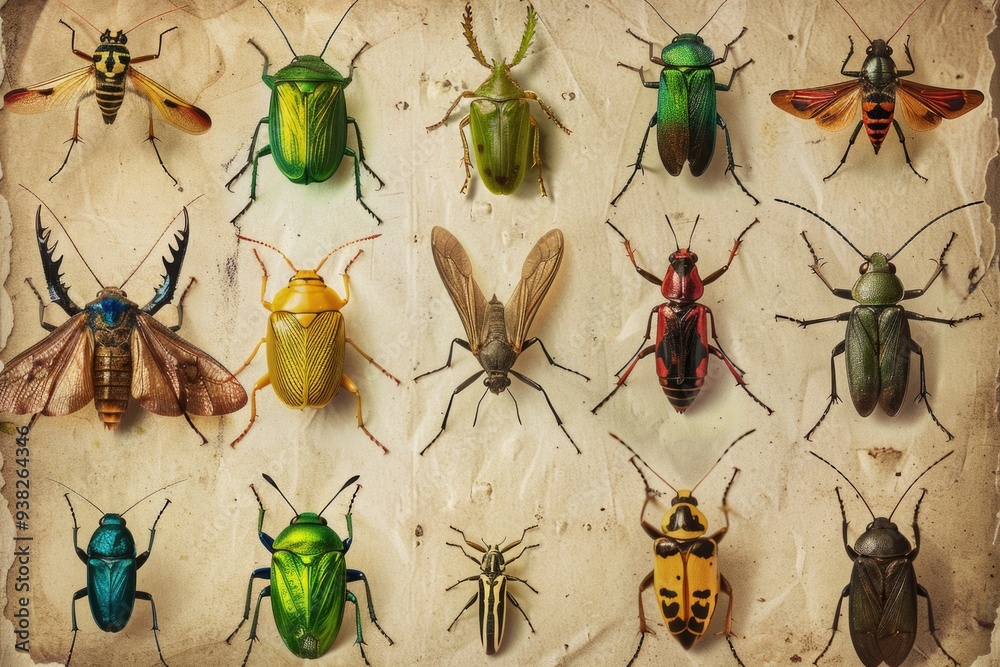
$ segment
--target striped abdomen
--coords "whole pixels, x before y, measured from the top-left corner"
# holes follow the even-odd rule
[[[111,429],[116,427],[128,405],[132,379],[132,360],[129,346],[109,346],[97,344],[95,348],[92,371],[95,405],[99,415],[106,428]]]
[[[895,103],[895,88],[876,90],[866,86],[862,99],[862,118],[866,132],[877,154],[893,122]]]
[[[96,49],[94,55],[96,86],[95,94],[97,102],[106,124],[113,124],[124,99],[126,73],[129,68],[130,54],[125,44],[109,43],[99,45]]]

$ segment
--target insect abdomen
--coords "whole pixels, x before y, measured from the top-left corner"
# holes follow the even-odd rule
[[[93,383],[96,409],[106,428],[111,429],[116,427],[128,405],[132,379],[132,361],[129,347],[117,347],[96,345],[93,361]]]
[[[862,100],[862,118],[866,132],[873,146],[875,153],[877,154],[893,122],[895,102],[895,92],[870,92],[866,91]]]
[[[708,350],[705,343],[707,339],[707,325],[705,309],[699,303],[681,307],[666,305],[659,308],[657,337],[659,341],[656,351],[656,364],[661,386],[669,401],[678,413],[683,413],[696,399],[703,385],[707,364]]]
[[[105,123],[112,124],[115,120],[124,100],[125,88],[125,75],[129,67],[130,54],[125,46],[117,44],[107,44],[97,47],[94,56],[95,64],[96,88],[95,95]]]

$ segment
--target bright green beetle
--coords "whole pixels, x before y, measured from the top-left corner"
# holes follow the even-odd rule
[[[319,56],[297,54],[269,9],[258,0],[272,18],[293,54],[293,61],[273,75],[268,75],[269,59],[263,51],[252,39],[248,42],[264,56],[262,79],[272,92],[268,116],[261,119],[254,133],[246,163],[227,184],[228,189],[253,163],[249,202],[231,222],[238,220],[256,200],[256,183],[259,158],[271,155],[280,171],[295,184],[307,184],[326,181],[337,171],[345,154],[354,160],[356,198],[363,208],[381,224],[381,218],[372,211],[362,199],[359,163],[377,180],[380,188],[385,184],[365,162],[362,140],[356,120],[347,114],[344,92],[352,80],[356,60],[370,46],[366,42],[353,58],[346,78],[321,59],[334,34],[350,10],[360,0],[355,0],[332,32]],[[260,127],[267,124],[269,144],[254,154]],[[348,124],[354,126],[358,147],[357,153],[347,146]]]
[[[258,537],[272,556],[271,566],[253,570],[249,580],[244,617],[226,641],[230,643],[249,616],[253,579],[269,579],[270,583],[259,594],[250,633],[248,650],[243,662],[245,667],[257,635],[257,626],[262,598],[270,597],[277,631],[288,648],[296,657],[312,659],[322,656],[334,642],[341,626],[346,602],[354,603],[356,615],[356,642],[366,664],[370,664],[364,652],[360,607],[356,597],[345,584],[361,580],[364,584],[370,618],[391,646],[394,642],[379,625],[371,600],[369,584],[363,572],[347,568],[345,558],[353,539],[351,507],[360,485],[355,491],[345,517],[349,536],[342,541],[321,515],[339,494],[358,480],[358,476],[351,477],[319,513],[298,513],[271,478],[264,473],[264,480],[276,489],[296,515],[288,526],[274,539],[262,531],[265,509],[255,488],[251,486],[260,508],[258,523]]]
[[[477,170],[488,189],[495,194],[511,194],[519,187],[527,170],[532,166],[537,166],[539,187],[542,197],[547,196],[542,174],[542,161],[539,150],[539,130],[537,122],[531,115],[528,100],[536,101],[547,116],[564,132],[572,134],[555,116],[549,107],[540,100],[536,93],[521,89],[509,71],[523,59],[533,37],[537,16],[532,6],[528,5],[525,29],[519,48],[510,64],[504,59],[487,64],[473,31],[471,3],[467,3],[463,17],[463,26],[468,45],[476,61],[493,72],[475,91],[464,91],[453,103],[441,121],[426,128],[429,132],[442,126],[463,98],[471,98],[470,114],[461,121],[459,128],[463,146],[463,159],[466,177],[460,192],[466,193],[471,177],[470,149],[463,129],[470,125],[476,156]]]
[[[823,421],[834,403],[839,401],[833,359],[844,353],[849,389],[856,410],[863,417],[867,417],[879,406],[887,416],[895,416],[901,408],[908,384],[910,353],[920,356],[920,382],[917,400],[923,401],[933,421],[951,440],[953,436],[936,417],[929,403],[925,381],[924,360],[921,347],[910,337],[909,320],[933,322],[954,326],[963,321],[982,318],[981,312],[954,320],[930,317],[908,311],[899,305],[900,301],[919,297],[930,287],[945,268],[944,257],[956,235],[954,231],[940,255],[935,271],[922,289],[906,290],[896,274],[896,268],[891,262],[913,239],[938,220],[961,209],[983,203],[979,201],[958,206],[943,213],[924,225],[896,251],[890,254],[876,253],[866,255],[829,222],[811,210],[788,201],[776,199],[813,215],[840,235],[864,260],[859,269],[860,276],[851,289],[833,287],[821,272],[821,262],[804,233],[802,235],[813,258],[812,270],[835,296],[854,301],[858,304],[850,311],[833,316],[809,320],[802,320],[779,314],[776,318],[795,322],[804,328],[813,324],[832,321],[847,322],[846,337],[834,347],[831,359],[831,375],[832,387],[829,401],[821,417],[805,436],[808,441]]]

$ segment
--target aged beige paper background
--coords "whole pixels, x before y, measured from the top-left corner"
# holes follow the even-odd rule
[[[354,200],[350,164],[325,183],[302,188],[286,181],[268,158],[261,163],[258,202],[240,222],[242,233],[276,244],[301,266],[313,266],[330,247],[377,232],[353,268],[348,335],[402,380],[398,388],[349,350],[346,371],[362,390],[367,425],[392,451],[384,457],[354,425],[354,399],[342,394],[323,410],[297,413],[262,391],[257,426],[235,450],[227,446],[247,422],[248,409],[226,418],[195,418],[211,442],[203,447],[184,422],[132,408],[117,433],[105,432],[89,407],[69,417],[39,419],[31,437],[30,657],[12,650],[12,574],[0,629],[0,665],[64,662],[70,643],[70,599],[86,575],[71,546],[71,520],[57,479],[112,512],[173,481],[187,480],[137,506],[126,518],[139,544],[166,498],[155,546],[137,581],[157,602],[162,650],[171,666],[241,663],[248,627],[230,647],[223,642],[241,617],[248,575],[269,561],[255,534],[257,508],[248,485],[255,483],[268,510],[265,529],[276,537],[292,513],[259,476],[269,472],[300,510],[318,510],[352,474],[361,474],[349,566],[367,573],[381,623],[396,642],[391,648],[365,618],[366,649],[373,664],[467,665],[485,663],[473,609],[449,633],[444,631],[474,590],[443,591],[476,567],[450,546],[452,524],[494,543],[538,522],[533,548],[510,569],[541,592],[511,584],[538,633],[513,614],[497,665],[624,665],[636,642],[636,587],[652,565],[650,541],[637,525],[644,489],[624,450],[606,434],[614,430],[677,487],[693,484],[737,435],[756,427],[697,491],[712,531],[722,523],[718,500],[734,466],[742,470],[730,494],[732,526],[722,546],[722,569],[735,589],[734,640],[747,666],[810,663],[826,642],[837,597],[850,576],[833,489],[844,482],[806,453],[811,447],[842,467],[880,515],[889,511],[912,478],[953,446],[957,453],[922,480],[920,581],[931,593],[939,638],[961,664],[987,665],[1000,590],[996,577],[996,403],[998,295],[995,227],[987,205],[951,215],[907,247],[896,262],[906,287],[922,287],[951,231],[957,232],[943,276],[907,308],[934,317],[985,316],[955,329],[915,322],[935,411],[956,437],[949,444],[921,405],[908,400],[899,416],[859,418],[849,404],[835,407],[811,444],[801,438],[821,412],[829,390],[829,353],[844,332],[837,323],[801,330],[772,316],[822,317],[849,309],[812,275],[800,231],[807,230],[835,286],[850,287],[860,261],[841,240],[808,215],[772,201],[785,197],[824,214],[866,252],[894,250],[919,226],[950,207],[987,196],[985,173],[998,148],[992,101],[928,134],[904,129],[921,181],[908,170],[894,135],[876,158],[862,136],[838,176],[822,183],[843,152],[850,132],[827,133],[770,105],[772,90],[838,83],[849,34],[861,49],[865,39],[833,1],[730,0],[701,34],[716,51],[747,27],[717,77],[753,57],[719,101],[745,185],[763,201],[755,208],[726,175],[722,146],[706,176],[669,178],[650,149],[645,170],[614,210],[607,204],[624,182],[657,97],[616,61],[653,68],[628,28],[661,44],[672,34],[642,2],[539,0],[536,41],[514,76],[547,103],[574,134],[567,138],[538,110],[549,199],[538,198],[532,175],[512,197],[493,197],[474,176],[469,196],[461,196],[459,110],[446,128],[427,134],[460,91],[476,87],[488,73],[473,61],[460,31],[462,1],[365,1],[353,9],[324,56],[340,71],[367,40],[346,99],[362,130],[368,161],[387,183],[382,191],[363,173],[365,201],[386,220],[379,228]],[[44,283],[32,229],[36,193],[59,214],[100,280],[119,285],[182,206],[191,201],[191,242],[181,279],[198,278],[185,303],[183,337],[235,369],[265,330],[258,265],[228,222],[248,197],[249,175],[226,191],[268,101],[251,35],[271,57],[272,73],[291,59],[285,44],[259,4],[194,0],[187,9],[144,25],[129,36],[133,55],[152,52],[166,27],[162,58],[137,68],[212,114],[213,130],[193,138],[157,122],[161,153],[181,186],[173,188],[145,143],[145,106],[132,100],[111,129],[102,124],[92,99],[81,110],[82,143],[53,183],[46,180],[62,159],[73,113],[0,114],[3,214],[0,308],[5,361],[43,337],[25,278]],[[527,252],[544,231],[559,226],[567,237],[565,261],[532,329],[559,361],[592,377],[589,383],[547,365],[537,349],[526,352],[515,368],[542,384],[583,452],[577,457],[539,395],[514,383],[522,425],[508,396],[485,398],[473,429],[479,383],[456,398],[447,430],[423,458],[416,454],[436,433],[451,390],[479,367],[459,349],[453,368],[413,384],[411,378],[441,364],[461,326],[433,267],[428,239],[433,225],[444,225],[466,245],[485,294],[508,298]],[[588,412],[611,388],[612,374],[635,350],[659,293],[633,272],[607,218],[632,238],[643,266],[662,274],[673,246],[663,213],[686,240],[696,214],[703,216],[693,243],[704,276],[723,263],[735,234],[758,218],[730,272],[706,291],[725,349],[746,370],[751,389],[777,411],[770,418],[736,387],[722,364],[712,360],[704,392],[684,417],[669,409],[648,359],[596,418]],[[891,43],[910,40],[919,83],[990,90],[995,66],[986,41],[996,19],[988,1],[952,0],[925,4]],[[70,53],[65,20],[77,29],[77,48],[90,52],[97,35],[58,3],[8,0],[1,11],[6,89],[41,82],[84,64]],[[116,636],[99,632],[81,600],[74,665],[156,665],[148,605],[140,601],[128,627]],[[298,53],[318,53],[346,3],[286,2],[271,6]],[[651,635],[637,664],[732,665],[724,639],[711,635],[687,654],[668,636],[647,593]],[[525,3],[475,2],[479,40],[488,57],[514,53],[523,25]],[[80,2],[70,4],[97,27],[128,28],[170,4]],[[915,3],[848,3],[869,36],[886,38]],[[252,665],[296,664],[278,638],[266,603]],[[99,289],[58,229],[66,284],[81,305]],[[696,30],[715,9],[715,3],[655,3],[678,30]],[[144,304],[158,283],[164,239],[128,285],[132,298]],[[921,605],[919,632],[907,665],[943,665]],[[322,664],[361,664],[348,621]],[[856,665],[844,611],[841,628],[822,665]],[[4,499],[14,499],[13,437],[2,435]],[[852,543],[869,519],[861,500],[845,492]],[[263,250],[272,295],[290,275],[278,256]],[[84,501],[73,500],[84,545],[100,518]],[[14,525],[0,512],[1,570],[9,570]],[[916,491],[903,500],[895,519],[908,537]],[[339,291],[346,251],[322,271]],[[343,532],[344,497],[326,512],[333,528]],[[265,371],[263,355],[240,378],[248,386]],[[969,294],[970,271],[988,277]]]

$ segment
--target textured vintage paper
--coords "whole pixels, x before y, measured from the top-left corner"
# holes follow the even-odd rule
[[[459,92],[474,88],[488,73],[472,60],[460,31],[461,1],[365,0],[349,15],[324,56],[338,70],[368,41],[346,96],[363,134],[367,158],[387,186],[362,175],[365,199],[386,221],[379,228],[354,200],[350,161],[328,183],[291,185],[266,158],[260,168],[259,201],[240,222],[241,233],[278,245],[300,266],[312,266],[337,243],[380,232],[351,270],[350,337],[405,382],[396,386],[349,350],[346,371],[362,390],[367,425],[392,451],[384,457],[355,426],[353,398],[341,394],[326,409],[297,413],[261,391],[258,424],[235,450],[227,445],[247,423],[248,409],[226,418],[194,418],[210,442],[202,447],[183,421],[132,408],[117,433],[104,431],[90,407],[66,418],[40,417],[30,439],[30,528],[21,532],[0,512],[1,570],[10,571],[0,635],[0,665],[64,662],[70,645],[70,598],[85,583],[85,569],[72,550],[71,518],[56,479],[116,513],[163,484],[186,480],[139,505],[126,517],[139,545],[167,497],[154,548],[137,581],[156,601],[163,652],[171,666],[241,663],[248,627],[230,647],[224,640],[241,618],[249,573],[268,559],[255,533],[257,507],[248,484],[255,483],[268,510],[265,529],[276,536],[293,513],[259,475],[267,471],[301,511],[319,509],[350,475],[361,474],[348,564],[367,573],[381,623],[396,642],[392,647],[363,619],[372,664],[464,665],[485,663],[473,609],[446,633],[475,586],[443,589],[477,569],[452,546],[451,524],[489,542],[514,539],[530,524],[532,549],[509,569],[541,592],[511,585],[537,632],[513,611],[498,665],[624,665],[636,647],[636,587],[651,567],[651,543],[637,524],[644,490],[613,430],[677,487],[692,485],[736,436],[755,427],[697,491],[712,531],[723,522],[718,500],[735,466],[742,470],[730,493],[731,528],[722,546],[722,569],[735,590],[734,641],[747,666],[809,663],[826,643],[836,601],[850,574],[834,490],[845,483],[806,452],[811,447],[839,465],[880,515],[890,511],[911,478],[952,447],[957,452],[925,478],[917,575],[933,599],[939,639],[962,664],[990,665],[990,630],[1000,598],[996,575],[996,405],[998,294],[992,207],[972,207],[940,222],[903,250],[896,264],[907,288],[921,287],[953,230],[948,270],[909,309],[938,318],[985,315],[958,328],[915,322],[935,412],[956,436],[949,444],[920,404],[907,400],[899,416],[859,418],[850,405],[836,405],[811,444],[803,440],[829,393],[829,353],[843,336],[843,324],[825,324],[804,331],[773,316],[824,317],[849,309],[814,277],[800,231],[806,230],[835,286],[850,287],[860,260],[836,235],[802,212],[772,201],[779,196],[812,208],[832,221],[865,252],[894,250],[918,227],[946,209],[998,193],[986,188],[987,165],[998,151],[992,94],[982,107],[927,134],[904,129],[915,167],[930,181],[912,175],[892,132],[876,157],[862,135],[838,176],[822,182],[841,156],[851,132],[826,133],[773,107],[767,96],[776,89],[836,83],[850,36],[862,51],[865,39],[833,1],[730,0],[701,34],[717,52],[747,26],[717,77],[753,57],[719,101],[745,185],[763,201],[755,208],[726,175],[721,145],[707,175],[668,177],[653,151],[617,209],[607,205],[626,179],[657,97],[617,61],[654,68],[628,28],[661,44],[673,33],[640,1],[538,0],[539,27],[528,57],[513,72],[574,131],[568,138],[537,110],[549,198],[539,199],[531,174],[515,196],[493,197],[476,177],[462,197],[458,110],[443,129],[427,133]],[[228,222],[247,200],[249,175],[227,190],[269,100],[250,36],[271,56],[272,72],[290,59],[287,47],[258,3],[196,1],[129,34],[133,56],[152,52],[166,27],[162,57],[137,68],[211,113],[215,125],[207,135],[190,137],[157,121],[162,156],[181,185],[173,188],[145,143],[146,109],[133,98],[112,128],[105,128],[91,99],[80,110],[83,142],[51,184],[73,124],[70,110],[26,117],[0,112],[2,329],[5,361],[43,337],[26,279],[44,284],[33,233],[34,191],[60,216],[88,263],[106,284],[120,285],[183,205],[190,203],[191,242],[182,277],[198,279],[185,302],[182,336],[235,369],[264,332],[259,266]],[[480,383],[456,397],[447,430],[423,458],[416,454],[436,433],[451,390],[479,367],[460,349],[452,368],[414,383],[410,379],[441,364],[461,326],[432,265],[429,241],[432,226],[444,225],[466,245],[484,293],[508,298],[527,252],[545,231],[559,226],[567,238],[564,263],[533,328],[557,360],[592,377],[590,383],[547,365],[539,350],[527,350],[516,369],[542,384],[583,453],[576,455],[538,393],[514,383],[521,426],[509,396],[485,397],[473,429]],[[688,414],[676,415],[658,389],[650,358],[596,417],[588,412],[612,387],[613,374],[635,349],[659,292],[634,273],[607,218],[632,238],[642,265],[661,275],[675,246],[662,215],[669,214],[683,243],[701,214],[693,244],[705,276],[724,262],[735,235],[758,218],[729,274],[710,286],[702,302],[714,309],[721,343],[745,371],[751,389],[777,411],[770,418],[735,386],[724,365],[712,359],[705,389]],[[995,62],[986,39],[996,21],[990,2],[934,0],[921,8],[892,42],[899,54],[908,34],[919,83],[991,90]],[[0,12],[6,89],[49,79],[79,66],[60,18],[76,28],[76,46],[89,54],[97,35],[59,3],[9,0]],[[128,627],[116,636],[98,631],[81,600],[74,665],[155,665],[149,606],[140,601]],[[346,3],[285,2],[271,6],[298,53],[318,53]],[[645,612],[653,629],[637,664],[732,665],[726,642],[712,635],[686,654],[665,632],[649,592]],[[512,55],[522,31],[524,2],[476,1],[479,41],[488,56]],[[30,536],[30,657],[13,651],[13,536]],[[70,4],[97,27],[128,28],[170,4],[77,2]],[[914,2],[846,3],[869,36],[887,38]],[[292,664],[265,605],[251,665]],[[65,280],[79,304],[99,288],[58,228]],[[713,3],[655,3],[675,28],[696,31],[716,8]],[[144,304],[160,280],[163,239],[127,286],[131,297]],[[920,628],[907,665],[943,665],[921,605]],[[323,664],[360,664],[349,619]],[[1,435],[4,500],[13,509],[16,474],[13,436]],[[821,665],[857,664],[848,635],[841,631]],[[271,296],[290,274],[278,256],[262,249]],[[845,491],[852,542],[869,519],[861,500]],[[97,526],[97,510],[74,498],[82,544]],[[894,519],[909,537],[916,490],[903,500]],[[338,289],[349,251],[328,262],[323,275]],[[240,378],[249,386],[265,371],[263,355]],[[341,533],[346,496],[326,513]],[[970,272],[989,275],[970,294]],[[63,321],[59,308],[47,308],[48,322]],[[914,362],[909,395],[918,389]]]

